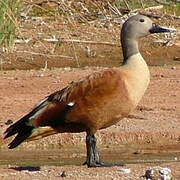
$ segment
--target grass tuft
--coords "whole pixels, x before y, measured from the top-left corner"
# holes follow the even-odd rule
[[[0,48],[1,48],[5,51],[7,51],[14,46],[14,42],[16,30],[18,26],[18,24],[17,17],[20,11],[20,0],[0,0]]]

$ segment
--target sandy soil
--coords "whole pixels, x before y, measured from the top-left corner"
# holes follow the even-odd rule
[[[91,169],[80,165],[76,166],[73,162],[69,165],[59,166],[43,165],[30,167],[13,165],[8,162],[0,166],[0,179],[58,179],[64,170],[67,179],[139,179],[144,173],[147,168],[154,166],[159,166],[171,168],[174,179],[180,179],[180,173],[179,152],[180,130],[179,124],[180,118],[180,88],[179,84],[180,70],[180,65],[175,66],[155,67],[150,67],[151,75],[151,83],[145,95],[136,110],[127,118],[121,121],[117,124],[111,127],[97,133],[98,145],[103,148],[105,147],[113,153],[115,147],[122,145],[122,147],[131,146],[132,153],[139,154],[139,159],[148,149],[150,153],[167,153],[167,156],[176,153],[176,162],[156,162],[149,164],[140,163],[136,164],[129,164],[124,167],[101,168]],[[88,74],[101,69],[102,68],[87,68],[81,69],[64,68],[60,69],[48,70],[45,71],[41,70],[37,71],[33,70],[25,71],[0,71],[0,102],[1,106],[0,123],[0,135],[7,127],[7,120],[11,120],[15,121],[30,110],[34,105],[46,95],[63,87],[72,81],[77,80]],[[22,145],[19,149],[20,152],[25,149],[29,151],[35,151],[39,149],[54,150],[58,148],[67,148],[71,146],[84,149],[84,133],[79,134],[65,134],[48,137],[41,140]],[[7,150],[5,145],[7,141],[4,142],[1,137],[1,151]],[[122,172],[121,168],[130,168],[132,172],[128,173]],[[85,157],[85,151],[81,151],[83,152],[75,157]],[[13,152],[8,150],[9,155]],[[18,160],[18,155],[14,158]],[[144,148],[147,147],[145,152]]]
[[[9,166],[1,166],[1,171],[0,178],[3,179],[25,180],[38,179],[57,179],[80,180],[86,179],[89,180],[95,179],[102,180],[124,180],[145,179],[142,177],[144,173],[147,168],[151,168],[152,164],[130,164],[123,168],[119,167],[105,168],[87,168],[83,166],[65,166],[61,167],[53,166],[43,166],[39,168],[37,167],[25,168],[21,167]],[[180,172],[180,168],[179,163],[167,163],[165,164],[159,164],[163,167],[167,167],[173,169],[173,179],[178,180],[180,177],[176,172]],[[132,171],[129,173],[125,173],[124,174],[123,169],[129,169]],[[64,171],[65,173],[65,177],[61,177],[61,176]],[[154,166],[156,166],[156,164],[153,165]]]

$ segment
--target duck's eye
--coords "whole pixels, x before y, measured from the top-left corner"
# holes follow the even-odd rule
[[[143,19],[138,20],[141,22],[142,22],[146,21]]]

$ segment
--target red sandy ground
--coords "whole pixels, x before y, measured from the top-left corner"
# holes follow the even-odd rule
[[[179,152],[180,143],[180,125],[179,127],[180,119],[180,65],[175,66],[157,67],[150,67],[151,75],[151,81],[150,86],[136,110],[127,118],[121,121],[117,124],[111,127],[97,133],[98,145],[109,148],[112,146],[125,145],[130,145],[136,147],[135,151],[138,149],[141,153],[141,147],[146,146],[151,147],[156,147],[156,152]],[[33,70],[23,71],[0,71],[0,102],[1,106],[0,121],[0,135],[8,127],[4,123],[9,119],[15,121],[30,110],[35,104],[45,96],[52,92],[62,88],[70,82],[78,79],[102,68],[94,68],[78,69],[64,68],[44,71],[42,70],[37,71]],[[11,165],[0,165],[0,179],[60,179],[59,175],[65,170],[67,176],[66,179],[138,179],[142,176],[147,168],[154,166],[159,166],[171,168],[174,179],[180,179],[180,162],[164,163],[154,163],[148,164],[129,164],[122,168],[130,168],[132,173],[126,174],[120,171],[121,167],[103,168],[89,169],[85,166],[65,165],[67,166],[41,166],[39,171],[30,171],[28,168],[22,171],[17,166]],[[26,149],[35,151],[37,149],[47,149],[73,146],[84,147],[84,133],[80,134],[70,134],[56,135],[37,141],[22,145],[19,149]],[[1,150],[6,149],[6,143],[8,142],[1,141]],[[12,153],[10,149],[8,153]],[[85,157],[85,151],[83,155]]]

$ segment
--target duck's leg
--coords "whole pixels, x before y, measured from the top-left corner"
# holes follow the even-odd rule
[[[87,159],[85,163],[84,162],[84,166],[86,163],[88,167],[103,167],[118,166],[122,166],[122,164],[110,164],[102,162],[101,162],[99,154],[97,150],[96,143],[96,138],[94,134],[87,134],[86,139],[87,156]]]
[[[86,163],[88,167],[97,167],[101,165],[99,154],[97,150],[96,143],[96,139],[94,135],[95,134],[87,134],[86,139],[87,156],[87,158]]]

